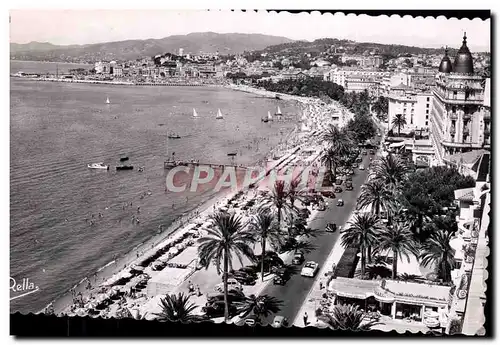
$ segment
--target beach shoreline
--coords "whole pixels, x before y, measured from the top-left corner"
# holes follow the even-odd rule
[[[92,274],[84,278],[70,290],[55,299],[39,312],[44,312],[50,309],[57,315],[67,312],[68,308],[74,303],[74,298],[76,294],[88,294],[98,286],[118,275],[128,271],[138,263],[143,261],[147,258],[157,254],[161,247],[161,244],[166,242],[191,224],[197,218],[202,218],[206,217],[215,210],[215,208],[236,193],[228,189],[217,193],[203,202],[195,206],[185,214],[175,220],[165,229],[152,236],[147,241],[137,244],[134,249],[123,255],[112,260]],[[270,148],[264,161],[272,161],[274,156],[279,150],[281,157],[273,162],[279,165],[300,148],[296,147],[288,147],[288,153],[286,147],[289,146],[285,143]],[[260,95],[266,97],[274,97],[275,93],[248,87],[233,86],[226,86],[236,91],[248,92]],[[285,101],[296,101],[304,108],[308,105],[315,103],[319,104],[319,100],[309,98],[293,96],[280,98]],[[287,141],[295,141],[299,138],[300,134],[296,127],[287,135]],[[91,285],[91,289],[87,289],[87,285]],[[262,166],[262,161],[256,163]]]

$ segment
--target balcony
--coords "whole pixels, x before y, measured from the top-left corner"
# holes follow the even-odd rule
[[[458,118],[458,114],[456,113],[450,113],[449,116],[451,120],[457,120]]]
[[[484,114],[484,119],[491,119],[491,112],[489,111],[485,111]]]

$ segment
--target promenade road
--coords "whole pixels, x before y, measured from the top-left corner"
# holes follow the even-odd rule
[[[345,191],[345,186],[342,184],[343,193],[336,193],[336,199],[329,199],[329,204],[326,210],[318,213],[310,223],[311,228],[324,230],[328,223],[336,223],[344,228],[351,212],[355,209],[357,197],[359,196],[360,190],[368,175],[369,156],[375,159],[375,156],[366,155],[362,156],[365,170],[354,169],[355,173],[353,177],[353,191]],[[284,286],[270,284],[262,291],[262,295],[266,294],[277,298],[283,301],[284,305],[278,314],[287,318],[291,324],[295,319],[316,278],[323,279],[317,276],[314,278],[303,277],[299,275],[303,265],[297,267],[298,272],[292,276]],[[339,231],[332,233],[325,233],[315,238],[308,239],[316,248],[310,253],[305,255],[305,260],[319,263],[321,269],[339,236]],[[336,201],[340,198],[344,200],[344,207],[338,207]],[[264,322],[271,323],[275,315],[272,315]]]

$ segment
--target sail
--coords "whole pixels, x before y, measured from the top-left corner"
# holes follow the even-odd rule
[[[268,110],[268,117],[267,115],[268,120],[272,120],[272,116],[270,112]]]
[[[280,108],[278,105],[278,109],[276,114],[278,115],[282,115],[282,113]]]
[[[195,109],[193,107],[193,117],[198,117],[198,115]]]
[[[216,118],[218,119],[222,119],[223,117],[223,116],[220,109],[218,109],[218,112]]]
[[[110,104],[109,96],[108,98],[107,96],[106,103],[106,104]]]

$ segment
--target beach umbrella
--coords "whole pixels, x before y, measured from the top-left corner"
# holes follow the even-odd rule
[[[89,302],[87,304],[86,303],[84,307],[86,308],[84,309],[93,309],[97,304],[95,302],[91,301]]]
[[[178,253],[179,252],[177,248],[175,247],[173,247],[169,249],[169,253],[171,254],[175,254],[174,255]]]
[[[78,316],[82,317],[87,316],[87,313],[85,309],[81,308],[80,308],[76,310],[75,314]]]

